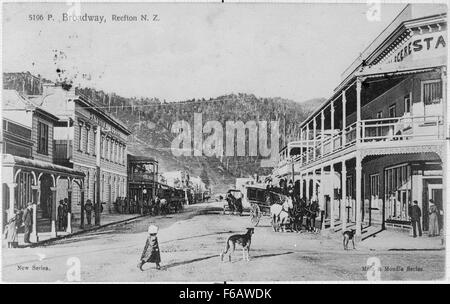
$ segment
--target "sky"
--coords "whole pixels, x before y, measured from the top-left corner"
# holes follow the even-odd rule
[[[404,4],[381,4],[380,21],[369,21],[367,17],[369,6],[365,4],[176,4],[140,3],[80,3],[79,12],[83,15],[103,15],[106,23],[90,22],[62,22],[62,15],[70,9],[77,8],[64,3],[6,3],[3,8],[3,44],[2,63],[4,72],[28,71],[54,81],[57,77],[56,68],[64,69],[66,75],[76,83],[129,97],[155,97],[169,101],[215,97],[231,93],[249,93],[261,97],[282,97],[300,102],[312,98],[329,97],[340,81],[341,74],[404,7]],[[155,13],[159,21],[135,22],[112,22],[112,15],[139,16],[146,13],[151,18]],[[42,14],[45,20],[29,20],[30,16]],[[53,20],[47,21],[48,14],[53,16]]]

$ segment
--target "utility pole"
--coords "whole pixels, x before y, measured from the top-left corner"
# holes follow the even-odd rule
[[[101,189],[101,173],[100,169],[101,161],[101,133],[102,129],[100,125],[97,126],[96,139],[96,173],[97,177],[96,182],[96,193],[93,194],[96,196],[96,203],[94,207],[95,221],[95,225],[100,225],[101,203],[100,191]]]
[[[286,145],[286,105],[284,105],[284,142],[283,147],[287,146]]]

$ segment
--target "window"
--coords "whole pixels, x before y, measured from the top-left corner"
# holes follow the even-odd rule
[[[112,152],[113,148],[113,143],[111,139],[109,142],[109,147],[108,158],[111,162],[112,161],[113,151]]]
[[[115,162],[116,162],[116,143],[114,140],[112,143],[112,161]]]
[[[411,97],[409,93],[408,95],[404,96],[404,103],[405,113],[411,113]]]
[[[379,174],[372,174],[374,175],[370,175],[370,196],[371,208],[379,208],[380,206],[379,202],[380,194],[380,178]]]
[[[105,148],[104,142],[105,140],[103,136],[101,137],[100,148],[101,158],[104,158],[105,155],[104,150],[104,146]]]
[[[440,103],[442,96],[442,87],[441,80],[431,80],[433,81],[428,81],[422,82],[422,101],[423,101],[425,105],[435,104],[436,103]]]
[[[116,141],[114,144],[115,149],[114,147],[114,162],[118,163],[118,145]]]
[[[121,147],[120,161],[123,166],[124,163],[124,147],[122,144]]]
[[[86,126],[86,130],[85,143],[85,150],[84,148],[85,153],[89,154],[89,143],[90,127],[88,126]]]
[[[120,143],[119,148],[119,163],[122,164],[123,160],[123,155],[122,157],[123,153],[123,147]]]
[[[386,168],[384,172],[385,178],[385,202],[386,200],[385,209],[386,207],[385,213],[388,220],[409,221],[408,205],[411,203],[411,167],[407,164],[396,166],[397,167]]]
[[[48,125],[44,123],[40,122],[38,122],[38,148],[37,152],[41,154],[48,154]]]
[[[81,122],[79,125],[79,130],[78,135],[79,133],[78,144],[78,150],[81,151],[82,151],[82,139],[83,129],[83,125]]]
[[[121,147],[120,143],[118,143],[117,148],[117,163],[119,163],[120,165],[121,161],[121,157],[120,159],[121,153]]]
[[[94,132],[93,135],[94,133],[93,140],[93,150],[92,154],[95,156],[96,156],[96,152],[97,138],[96,139],[97,130],[95,129],[92,131]]]
[[[396,104],[394,104],[390,106],[389,109],[389,117],[391,118],[396,117]]]
[[[105,143],[106,148],[105,153],[105,159],[109,160],[109,140],[107,137],[106,141],[106,145]]]

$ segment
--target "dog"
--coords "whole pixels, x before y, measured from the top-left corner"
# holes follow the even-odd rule
[[[343,233],[343,242],[344,250],[348,250],[348,246],[349,240],[351,240],[353,245],[353,249],[356,249],[355,246],[354,238],[356,231],[355,229],[351,229],[353,230],[348,230]]]
[[[254,233],[254,228],[247,228],[247,232],[244,234],[237,234],[230,236],[227,240],[225,248],[220,255],[222,261],[225,254],[227,254],[230,249],[231,249],[230,253],[229,254],[229,260],[231,263],[231,255],[234,251],[236,246],[236,243],[242,246],[243,254],[243,260],[249,261],[249,254],[252,234]]]

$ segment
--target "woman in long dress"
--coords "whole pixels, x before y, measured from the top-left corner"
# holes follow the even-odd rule
[[[429,237],[438,236],[439,234],[438,215],[439,211],[434,203],[434,202],[432,199],[428,202],[430,202],[429,211]]]
[[[15,215],[10,219],[9,219],[5,228],[5,237],[7,241],[8,247],[9,248],[17,248],[18,246],[18,230],[21,224],[21,218],[20,214],[18,210],[15,210]]]

